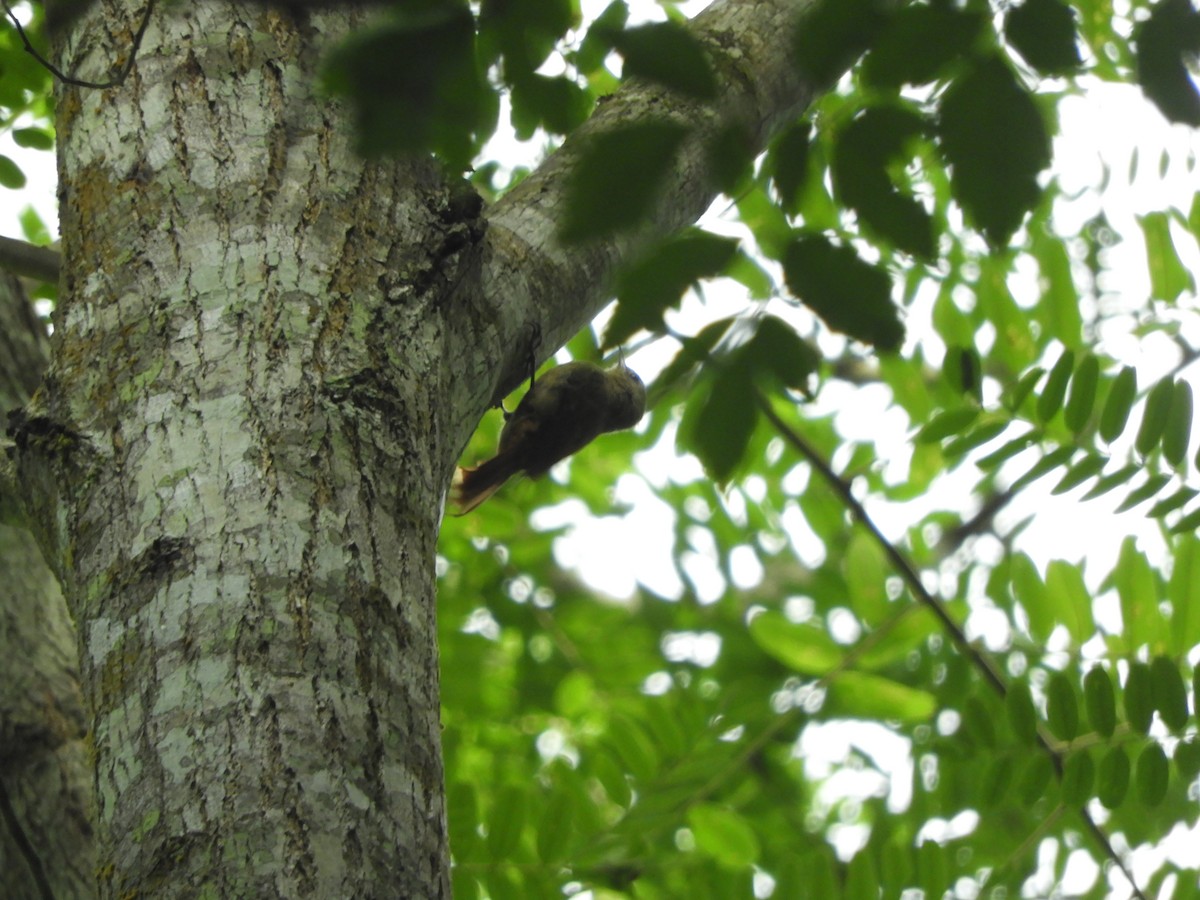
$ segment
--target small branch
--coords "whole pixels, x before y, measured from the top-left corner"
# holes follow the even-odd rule
[[[0,2],[17,32],[27,52],[33,56],[40,64],[65,84],[96,89],[106,89],[119,86],[125,81],[133,66],[154,7],[154,0],[148,0],[142,20],[134,38],[128,58],[118,74],[107,82],[93,82],[75,78],[67,75],[44,57],[34,48],[23,27],[6,0]]]
[[[835,472],[813,446],[779,416],[764,396],[756,390],[755,400],[764,414],[785,440],[816,470],[839,497],[854,517],[874,538],[919,603],[929,609],[941,623],[954,643],[1002,699],[1007,696],[1007,685],[990,660],[972,645],[961,626],[952,618],[943,603],[925,588],[916,570],[899,548],[883,535],[860,502],[853,494],[850,484]],[[1134,895],[1141,900],[1146,900],[1127,866],[1085,807],[1077,810],[1088,831],[1108,858],[1112,860],[1129,882]],[[1063,771],[1063,757],[1052,745],[1039,726],[1038,742],[1044,752],[1048,754],[1060,779]]]
[[[11,238],[0,236],[0,268],[19,276],[26,277],[40,281],[54,283],[58,281],[61,264],[61,255],[56,251]]]
[[[918,601],[929,609],[941,623],[959,649],[972,660],[985,678],[1002,698],[1007,695],[1007,686],[992,664],[973,646],[962,628],[950,615],[945,606],[926,589],[914,567],[900,551],[878,528],[853,493],[850,484],[841,478],[803,437],[782,420],[762,394],[756,392],[755,398],[761,410],[784,438],[822,477],[837,494],[856,520],[870,532]]]

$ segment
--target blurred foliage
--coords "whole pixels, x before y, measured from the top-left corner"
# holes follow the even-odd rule
[[[736,139],[723,149],[724,220],[740,231],[690,229],[651,248],[622,274],[603,338],[587,330],[566,348],[573,358],[598,358],[602,347],[673,346],[675,357],[650,384],[651,410],[638,432],[608,435],[539,482],[514,482],[469,516],[445,521],[439,555],[445,741],[456,894],[461,897],[548,897],[588,890],[594,898],[755,897],[1038,896],[1053,892],[1077,853],[1096,866],[1072,883],[1073,897],[1129,894],[1117,861],[1197,823],[1200,461],[1193,438],[1196,284],[1188,265],[1200,240],[1200,197],[1140,216],[1138,233],[1117,235],[1101,217],[1063,235],[1052,212],[1061,195],[1050,153],[1059,102],[1097,79],[1138,84],[1165,117],[1189,122],[1191,81],[1181,77],[1195,13],[1187,2],[1136,3],[1129,17],[1100,2],[826,4],[794,43],[798,66],[831,90],[755,159],[739,161]],[[711,85],[679,26],[632,26],[620,0],[589,27],[559,12],[523,65],[554,57],[591,103],[618,85],[620,66],[695,102]],[[596,147],[579,168],[567,238],[598,239],[636,224],[684,137],[677,122],[640,122]],[[1127,538],[1115,558],[1066,559],[1022,544],[1023,522],[1000,514],[1018,498],[1050,494],[1158,523],[1158,546]],[[668,589],[640,582],[627,600],[598,597],[561,553],[587,535],[630,530],[643,518],[613,501],[615,495],[653,497]],[[1195,863],[1157,852],[1137,867],[1144,896],[1196,897]],[[1113,245],[1144,242],[1146,298],[1114,297],[1106,285]],[[864,438],[839,411],[882,392],[912,440],[897,447],[894,423]],[[519,84],[502,49],[491,72],[512,91],[517,132],[561,134],[566,112],[516,113]],[[1113,332],[1173,357],[1151,379]],[[714,280],[743,292],[742,311],[695,303]],[[494,447],[500,416],[488,417],[466,457],[478,460]],[[493,161],[477,160],[476,182],[502,193]],[[868,510],[902,526],[885,539],[860,518]],[[1175,54],[1148,62],[1138,36]],[[632,578],[646,562],[615,560]]]

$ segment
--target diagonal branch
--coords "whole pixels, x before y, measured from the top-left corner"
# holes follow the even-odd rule
[[[755,391],[755,401],[766,417],[789,445],[815,469],[838,496],[851,514],[873,537],[918,602],[930,610],[941,623],[952,641],[1002,699],[1007,696],[1008,688],[1002,676],[990,660],[971,643],[962,627],[955,621],[941,601],[925,588],[916,569],[900,549],[883,534],[851,490],[851,485],[837,474],[816,449],[798,432],[782,419],[763,395]],[[1129,882],[1135,896],[1141,900],[1147,900],[1133,878],[1131,871],[1086,808],[1080,808],[1078,812],[1087,830],[1108,858],[1112,860]],[[1037,739],[1040,747],[1050,758],[1060,780],[1063,772],[1063,757],[1039,726]]]
[[[706,50],[717,75],[717,97],[709,103],[690,99],[658,85],[633,79],[601,103],[590,119],[570,135],[558,150],[490,209],[482,262],[483,315],[455,317],[461,332],[453,336],[466,355],[490,376],[476,399],[479,410],[497,403],[525,377],[529,329],[536,323],[542,336],[539,364],[589,322],[610,298],[614,273],[651,241],[695,222],[719,194],[707,154],[713,137],[726,127],[737,127],[745,138],[747,150],[762,151],[771,135],[806,110],[818,89],[800,74],[793,58],[793,38],[802,19],[816,4],[814,0],[717,0],[688,24]],[[660,121],[686,126],[688,135],[658,189],[658,198],[640,230],[608,240],[566,245],[556,237],[568,204],[567,178],[597,137],[622,126]]]

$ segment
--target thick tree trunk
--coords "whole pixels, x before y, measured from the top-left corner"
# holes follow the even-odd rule
[[[434,608],[434,551],[444,492],[455,458],[485,408],[522,378],[535,325],[547,356],[603,305],[612,271],[649,239],[693,221],[716,194],[704,164],[705,138],[736,117],[753,147],[806,104],[808,94],[787,58],[793,0],[727,1],[705,13],[699,26],[725,85],[715,108],[700,108],[641,84],[612,99],[551,161],[491,211],[489,232],[450,193],[432,162],[365,164],[352,153],[352,125],[316,89],[320,54],[360,21],[352,8],[306,14],[253,5],[171,4],[156,10],[128,81],[111,91],[60,90],[58,131],[64,271],[50,371],[39,394],[11,423],[15,462],[8,474],[78,623],[82,687],[90,705],[96,766],[97,870],[102,894],[431,898],[449,896],[440,753]],[[606,246],[564,247],[554,238],[565,172],[594,130],[649,114],[676,116],[698,125],[646,230]],[[78,77],[100,79],[126,54],[144,7],[142,0],[95,3],[60,35],[59,63]]]
[[[296,17],[262,7],[186,3],[156,13],[129,81],[110,92],[64,89],[59,99],[60,196],[65,274],[45,389],[15,425],[20,472],[80,628],[83,688],[92,705],[97,775],[98,868],[102,894],[165,896],[448,896],[440,753],[433,584],[434,549],[451,450],[439,434],[439,399],[445,392],[437,315],[429,309],[453,272],[454,260],[440,251],[454,223],[433,165],[366,165],[351,151],[352,127],[316,91],[319,53],[351,28],[353,12]],[[59,54],[81,75],[125,52],[142,3],[99,4],[73,24]]]

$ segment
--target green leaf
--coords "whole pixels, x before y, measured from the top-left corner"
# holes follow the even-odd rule
[[[1200,493],[1195,489],[1185,487],[1178,490],[1157,502],[1146,514],[1148,518],[1160,518],[1188,503]]]
[[[561,235],[564,241],[576,242],[607,237],[639,224],[657,201],[662,181],[672,165],[677,151],[688,131],[686,126],[665,122],[646,122],[617,128],[596,136],[584,151],[569,178]]]
[[[1158,584],[1154,571],[1143,554],[1137,550],[1136,543],[1133,538],[1127,538],[1122,544],[1117,563],[1113,573],[1120,600],[1121,612],[1125,635],[1130,647],[1134,649],[1149,643],[1156,637],[1161,619],[1157,606],[1159,593]]]
[[[710,100],[716,96],[717,82],[702,45],[684,26],[671,20],[628,29],[613,38],[613,44],[625,59],[623,75],[640,77],[663,85],[682,94],[702,100]]]
[[[1114,745],[1102,758],[1099,766],[1097,784],[1097,796],[1101,803],[1110,810],[1118,808],[1124,800],[1127,794],[1130,780],[1131,770],[1129,759],[1123,747]]]
[[[696,336],[681,339],[683,345],[675,358],[659,375],[650,390],[651,396],[659,396],[669,390],[707,361],[712,350],[736,320],[733,316],[707,324]]]
[[[790,290],[815,312],[831,328],[884,351],[897,349],[903,340],[904,330],[897,309],[891,300],[891,283],[887,271],[862,261],[851,247],[833,245],[823,237],[809,236],[794,240],[787,249],[783,262],[786,282]]]
[[[1072,264],[1065,242],[1041,228],[1034,228],[1032,235],[1032,252],[1038,264],[1044,289],[1036,309],[1039,319],[1043,324],[1049,336],[1058,340],[1066,347],[1078,349],[1081,343],[1082,319],[1080,308],[1080,296],[1072,275]]]
[[[1072,446],[1064,446],[1056,449],[1047,454],[1037,462],[1026,472],[1015,480],[1010,489],[1015,492],[1052,471],[1067,465],[1077,449]]]
[[[979,407],[974,404],[940,411],[918,432],[915,439],[918,444],[930,444],[939,442],[945,438],[960,434],[978,418],[981,411]]]
[[[863,77],[868,84],[896,88],[906,84],[918,85],[930,82],[946,71],[951,63],[969,52],[985,24],[984,18],[977,13],[957,9],[949,6],[910,5],[897,10],[877,37],[863,63]]]
[[[1054,778],[1054,769],[1049,757],[1045,753],[1037,752],[1026,754],[1027,760],[1018,785],[1018,793],[1024,805],[1028,807],[1033,805],[1045,797],[1048,788]]]
[[[1051,494],[1058,495],[1067,492],[1100,472],[1108,462],[1107,458],[1098,454],[1089,454],[1077,463],[1073,464],[1055,486],[1051,489]]]
[[[1135,661],[1130,663],[1129,671],[1124,690],[1124,703],[1126,718],[1133,729],[1143,734],[1148,733],[1154,709],[1152,682],[1149,667],[1143,663]]]
[[[1195,282],[1190,272],[1180,259],[1170,231],[1170,220],[1165,212],[1153,212],[1136,218],[1142,230],[1146,248],[1148,269],[1151,285],[1151,298],[1169,303],[1175,301],[1183,292],[1195,291]]]
[[[1169,781],[1169,764],[1162,747],[1156,742],[1150,742],[1142,751],[1138,757],[1135,778],[1138,799],[1143,805],[1151,807],[1158,806],[1165,798]]]
[[[976,465],[982,470],[989,471],[996,468],[1004,462],[1028,448],[1034,443],[1035,433],[1030,431],[1011,440],[995,451],[977,461]]]
[[[1168,376],[1160,380],[1150,391],[1147,397],[1143,412],[1143,416],[1135,442],[1135,448],[1140,455],[1145,457],[1157,446],[1166,428],[1174,393],[1174,381]]]
[[[1116,719],[1115,694],[1110,676],[1106,670],[1099,666],[1093,666],[1084,678],[1084,697],[1090,723],[1095,731],[1104,738],[1111,737],[1115,729]]]
[[[22,209],[18,216],[23,234],[27,241],[38,246],[47,246],[53,242],[52,238],[47,227],[33,206],[29,205]]]
[[[1037,408],[1037,414],[1038,420],[1044,423],[1049,421],[1059,410],[1062,406],[1067,387],[1074,365],[1074,352],[1065,348],[1059,358],[1051,369],[1045,385],[1038,399]]]
[[[978,695],[973,695],[967,698],[962,710],[962,720],[965,731],[975,743],[981,747],[987,748],[996,747],[996,736],[993,721],[993,712]]]
[[[976,62],[974,69],[954,82],[941,98],[939,128],[944,152],[951,167],[951,185],[954,195],[994,247],[1006,246],[1026,215],[1042,196],[1037,177],[1050,161],[1049,135],[1036,105],[1004,61],[996,56]]]
[[[845,72],[870,45],[873,37],[887,21],[880,0],[839,0],[815,4],[798,25],[794,40],[794,57],[797,67],[806,80],[820,86],[831,84]]]
[[[1174,759],[1181,778],[1189,784],[1200,774],[1200,741],[1195,738],[1191,738],[1177,744],[1175,748]]]
[[[1171,626],[1169,634],[1169,648],[1172,653],[1182,657],[1200,642],[1200,605],[1195,601],[1200,595],[1200,540],[1193,532],[1180,536],[1174,549],[1172,573],[1167,588],[1167,597],[1171,605]]]
[[[767,169],[770,173],[782,207],[789,215],[794,215],[799,208],[801,192],[809,173],[811,122],[803,121],[790,125],[779,134],[772,143],[768,156]]]
[[[1109,443],[1115,440],[1123,431],[1136,396],[1137,391],[1136,372],[1131,366],[1125,366],[1115,379],[1107,397],[1101,416],[1099,431],[1101,437]]]
[[[1078,735],[1078,707],[1073,687],[1067,677],[1061,672],[1056,672],[1051,675],[1047,690],[1047,717],[1050,730],[1063,741],[1072,741]]]
[[[807,392],[810,378],[821,362],[820,352],[799,336],[793,327],[777,317],[768,315],[760,320],[753,336],[738,352],[747,370],[753,373],[752,380],[759,384],[759,375],[766,374],[784,388]]]
[[[831,171],[835,188],[844,203],[856,212],[866,227],[903,251],[929,261],[934,255],[933,219],[923,205],[912,196],[899,190],[892,177],[897,165],[910,159],[912,155],[909,145],[927,131],[927,124],[919,114],[905,107],[889,105],[871,107],[865,110],[837,136],[832,158]]]
[[[512,108],[512,122],[518,138],[522,140],[531,140],[539,127],[553,134],[567,134],[584,121],[591,111],[592,103],[589,93],[567,77],[549,77],[530,73],[514,80],[510,93]]]
[[[558,862],[564,858],[571,839],[573,828],[573,799],[567,791],[559,789],[552,793],[539,821],[537,836],[537,851],[539,859],[546,863]]]
[[[527,791],[522,787],[508,786],[501,789],[495,796],[494,804],[487,820],[487,846],[491,858],[498,861],[508,861],[519,845],[526,818]]]
[[[4,154],[0,154],[0,186],[11,189],[19,189],[24,187],[26,183],[26,176],[19,166],[10,158]]]
[[[1028,684],[1023,681],[1014,681],[1009,686],[1005,697],[1008,719],[1014,733],[1019,739],[1028,744],[1032,744],[1037,739],[1037,715]]]
[[[1092,612],[1092,599],[1084,581],[1080,567],[1061,560],[1053,560],[1047,565],[1046,582],[1046,597],[1058,623],[1065,625],[1075,645],[1081,645],[1095,636],[1095,624]]]
[[[732,122],[723,126],[705,141],[705,154],[712,183],[723,193],[729,196],[737,196],[743,188],[751,183],[754,160],[757,155],[753,137],[741,123]]]
[[[644,727],[631,717],[624,714],[618,714],[610,721],[608,736],[612,748],[627,771],[640,781],[644,782],[653,778],[659,768],[660,760],[657,746]]]
[[[1062,791],[1064,802],[1071,807],[1081,807],[1091,798],[1095,776],[1095,765],[1087,749],[1081,749],[1068,756],[1065,760],[1062,781]]]
[[[826,708],[831,714],[867,719],[895,720],[905,723],[918,723],[927,721],[937,711],[937,702],[933,695],[924,690],[908,686],[887,678],[855,671],[842,671],[835,676],[828,690]]]
[[[1064,420],[1068,427],[1075,433],[1083,432],[1089,421],[1095,400],[1099,371],[1099,363],[1095,356],[1087,355],[1080,363],[1073,375],[1070,386],[1070,393],[1065,407]]]
[[[678,304],[686,291],[701,280],[719,275],[732,260],[738,248],[738,239],[722,237],[696,229],[688,229],[658,243],[619,276],[617,288],[618,306],[606,330],[602,348],[607,349],[621,345],[640,329],[659,333],[664,329],[663,315],[666,310]]]
[[[757,419],[757,407],[752,400],[754,388],[743,367],[727,367],[715,374],[707,398],[695,398],[689,405],[679,432],[679,440],[683,448],[695,454],[711,478],[719,485],[727,484],[735,470],[742,461]]]
[[[359,149],[364,155],[437,153],[453,168],[461,171],[469,166],[476,144],[490,129],[489,92],[475,60],[475,22],[467,4],[454,2],[428,6],[418,11],[399,11],[376,26],[354,33],[329,55],[323,75],[328,90],[351,100],[356,116]]]
[[[624,28],[629,12],[627,3],[623,0],[613,0],[594,21],[586,34],[574,59],[575,64],[582,74],[588,75],[600,69],[613,46],[614,37]]]
[[[864,849],[855,854],[848,864],[847,869],[845,895],[846,900],[873,900],[878,897],[879,883],[879,875],[875,862],[875,855],[870,849]]]
[[[1089,500],[1100,496],[1126,483],[1136,475],[1143,471],[1143,466],[1130,464],[1117,471],[1103,477],[1086,493],[1082,499]]]
[[[1012,554],[1010,565],[1013,590],[1029,619],[1031,634],[1040,641],[1048,638],[1054,627],[1055,623],[1046,594],[1046,588],[1032,560],[1024,553]]]
[[[1117,508],[1116,512],[1121,513],[1133,508],[1158,493],[1169,482],[1171,477],[1165,474],[1150,475],[1145,482],[1137,488],[1133,490]]]
[[[1183,679],[1175,662],[1164,656],[1159,655],[1152,659],[1150,665],[1150,676],[1154,704],[1167,728],[1178,734],[1188,722],[1188,712],[1186,690]]]
[[[943,453],[948,459],[952,459],[993,440],[1008,428],[1009,422],[1002,420],[983,421],[976,427],[951,441],[947,442],[943,448]]]
[[[1045,373],[1044,369],[1040,367],[1034,367],[1023,375],[1010,391],[1006,390],[1003,402],[1004,407],[1013,412],[1017,412],[1031,393],[1038,382]]]
[[[1185,464],[1188,447],[1190,442],[1193,413],[1193,395],[1191,386],[1186,380],[1180,380],[1175,384],[1167,418],[1167,422],[1162,439],[1162,449],[1164,458],[1177,468]]]
[[[759,614],[752,619],[749,626],[750,635],[758,646],[771,657],[798,673],[813,676],[824,676],[842,664],[844,652],[823,629],[811,624],[790,622],[781,612],[769,610]]]
[[[757,861],[760,853],[759,842],[751,825],[738,813],[727,808],[707,803],[699,803],[690,807],[687,812],[687,820],[696,842],[697,850],[711,857],[724,867],[742,869],[752,865]]]
[[[980,403],[982,399],[982,364],[978,352],[973,347],[951,346],[947,348],[942,370],[944,378],[956,392],[972,396]]]
[[[1028,63],[1044,75],[1066,74],[1075,70],[1082,64],[1076,44],[1075,19],[1070,7],[1060,0],[1026,0],[1021,5],[1010,9],[1005,18],[1005,34],[1008,40]]]
[[[1200,52],[1200,16],[1188,0],[1162,0],[1152,6],[1150,16],[1135,29],[1137,76],[1143,91],[1168,120],[1200,127],[1200,95],[1189,74],[1187,62]]]
[[[25,128],[13,129],[11,133],[14,143],[21,147],[42,150],[52,150],[54,146],[54,136],[51,131],[36,127],[27,127]]]

